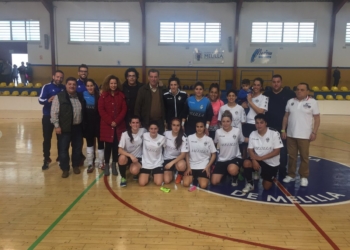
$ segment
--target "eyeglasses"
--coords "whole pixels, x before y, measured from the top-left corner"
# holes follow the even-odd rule
[[[83,73],[87,73],[89,71],[84,71],[80,70],[79,72]]]

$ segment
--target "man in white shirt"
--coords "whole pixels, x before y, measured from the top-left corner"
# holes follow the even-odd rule
[[[283,121],[281,133],[282,133],[282,139],[287,139],[287,147],[289,155],[288,174],[283,180],[283,182],[288,183],[295,180],[296,174],[298,152],[299,150],[301,162],[299,169],[299,173],[301,178],[300,185],[304,187],[308,186],[309,166],[309,150],[310,142],[315,141],[320,122],[320,114],[316,100],[308,96],[309,92],[309,85],[306,83],[300,83],[297,87],[296,94],[296,98],[291,99],[287,102],[286,111]],[[288,129],[286,134],[286,128]]]

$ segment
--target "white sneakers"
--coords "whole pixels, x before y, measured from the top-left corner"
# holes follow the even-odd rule
[[[287,175],[283,180],[283,182],[288,183],[296,180],[294,179],[296,178],[293,178]]]
[[[308,186],[308,179],[306,178],[301,178],[300,185],[300,186],[304,187]]]
[[[260,176],[259,175],[259,171],[254,171],[253,174],[253,179],[255,180],[259,180]]]
[[[242,191],[243,193],[247,193],[254,190],[254,185],[249,184],[251,183],[246,183],[245,187]]]

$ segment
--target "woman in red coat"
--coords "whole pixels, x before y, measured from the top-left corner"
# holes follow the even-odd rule
[[[118,175],[116,164],[118,160],[118,142],[120,139],[122,132],[126,131],[126,128],[124,120],[127,110],[124,94],[120,90],[120,82],[118,78],[114,75],[110,75],[105,78],[102,87],[102,93],[99,99],[98,104],[98,108],[101,119],[100,124],[100,140],[105,142],[105,165],[104,174],[108,176],[110,174],[109,167],[110,157],[112,152],[112,175]]]

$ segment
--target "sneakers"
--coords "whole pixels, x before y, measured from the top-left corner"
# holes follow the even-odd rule
[[[179,174],[178,173],[175,181],[176,184],[180,184],[182,180],[183,176]]]
[[[127,183],[125,178],[122,177],[120,183],[120,187],[126,187]]]
[[[109,163],[106,163],[104,167],[104,174],[105,176],[109,176],[110,174],[110,168]]]
[[[242,191],[243,193],[247,193],[254,190],[254,185],[250,184],[251,183],[246,183],[246,185],[244,189]]]
[[[94,165],[89,165],[87,169],[87,173],[92,173],[94,169]]]
[[[301,178],[300,185],[300,186],[304,187],[308,186],[308,179],[306,178]]]
[[[111,165],[112,169],[112,173],[114,176],[118,176],[118,170],[117,172],[116,162],[112,162],[112,167]]]
[[[294,179],[296,178],[293,178],[287,175],[283,180],[283,182],[288,183],[296,180]]]
[[[259,175],[259,171],[254,171],[253,174],[253,179],[255,180],[259,180],[260,176]]]
[[[100,168],[102,170],[106,169],[105,168],[105,163],[104,162],[100,162],[98,166],[98,168]]]
[[[232,179],[231,186],[235,187],[238,186],[238,176],[233,176]]]
[[[73,167],[73,170],[74,174],[80,174],[81,171],[80,171],[79,167]]]
[[[69,175],[69,171],[65,170],[64,170],[61,176],[63,178],[67,178]]]
[[[49,163],[51,162],[47,161],[44,160],[43,167],[42,165],[42,170],[47,170],[49,167]]]

